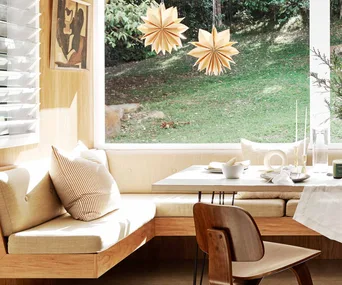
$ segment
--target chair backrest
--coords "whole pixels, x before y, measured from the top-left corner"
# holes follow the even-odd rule
[[[196,232],[196,236],[198,244],[202,251],[208,253],[208,241],[207,232],[211,229],[216,229],[223,230],[227,235],[230,253],[231,257],[231,261],[237,261],[244,262],[260,260],[264,255],[264,247],[259,230],[254,220],[250,214],[241,208],[233,206],[208,204],[202,203],[196,203],[193,208]]]

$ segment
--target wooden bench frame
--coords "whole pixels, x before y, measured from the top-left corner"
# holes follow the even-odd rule
[[[5,239],[0,232],[1,241],[0,244],[0,278],[12,279],[31,278],[37,279],[42,278],[50,279],[63,278],[98,278],[132,253],[156,236],[195,236],[195,231],[194,222],[192,217],[157,217],[152,220],[110,248],[102,252],[93,254],[22,254],[8,254]],[[298,223],[291,218],[285,217],[280,218],[255,218],[262,236],[319,236],[319,234]]]

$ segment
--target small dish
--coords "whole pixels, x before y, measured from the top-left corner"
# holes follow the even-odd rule
[[[302,173],[291,173],[290,177],[293,182],[296,183],[302,182],[310,178],[310,175]],[[274,172],[275,171],[271,172],[263,173],[260,175],[260,177],[269,181],[271,181],[275,176],[279,174],[279,172]]]
[[[204,169],[211,173],[221,173],[222,175],[222,169],[220,168],[206,168]]]

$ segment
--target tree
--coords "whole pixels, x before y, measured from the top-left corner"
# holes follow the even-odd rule
[[[142,23],[141,17],[146,15],[146,11],[151,4],[156,5],[155,0],[143,0],[139,1],[129,0],[116,0],[114,1],[110,1],[106,4],[105,13],[105,33],[106,53],[110,58],[114,54],[121,56],[116,56],[126,61],[143,59],[148,52],[145,48],[142,41],[140,39],[141,33],[138,29],[138,26]]]
[[[334,50],[331,56],[331,60],[328,59],[325,54],[322,54],[319,50],[313,49],[313,54],[321,60],[323,64],[328,66],[331,72],[331,79],[320,78],[317,73],[311,73],[311,75],[314,79],[315,84],[321,87],[330,92],[334,95],[334,100],[331,102],[326,102],[330,108],[331,112],[335,114],[337,118],[342,119],[342,57]]]
[[[213,25],[214,25],[219,28],[220,27],[222,26],[222,9],[221,0],[213,0]]]

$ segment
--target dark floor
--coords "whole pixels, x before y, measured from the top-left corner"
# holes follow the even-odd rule
[[[179,285],[192,284],[193,265],[192,261],[166,262],[150,263],[136,261],[127,259],[108,272],[98,280],[59,280],[56,284],[69,284],[90,285],[94,284],[109,285],[162,285],[175,284]],[[342,260],[314,260],[309,263],[314,285],[342,285]],[[293,285],[298,284],[292,272],[286,270],[285,272],[266,278],[260,283],[263,285]],[[208,284],[206,275],[203,284]]]

